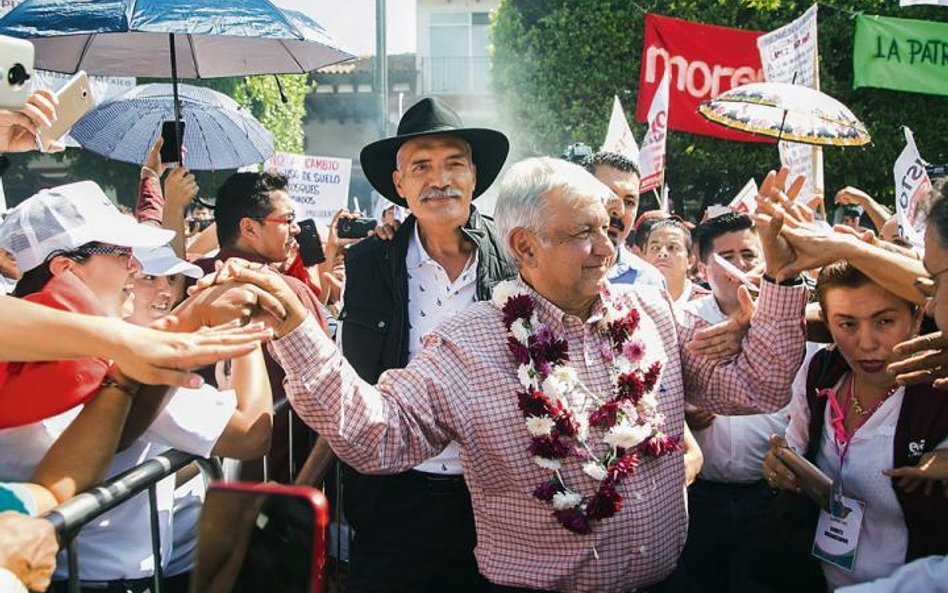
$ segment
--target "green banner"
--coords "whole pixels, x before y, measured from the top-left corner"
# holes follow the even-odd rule
[[[856,18],[853,62],[854,70],[853,88],[874,87],[929,94],[948,95],[948,23],[894,18],[859,14]]]

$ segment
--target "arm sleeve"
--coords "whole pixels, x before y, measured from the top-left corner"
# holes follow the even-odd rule
[[[890,576],[872,581],[837,589],[835,593],[914,593],[924,591],[928,593],[948,593],[948,556],[930,556],[924,558],[920,558],[900,567]]]
[[[310,316],[304,323],[284,337],[273,342],[275,355],[287,373],[286,383],[287,395],[295,410],[308,425],[328,440],[334,451],[357,470],[364,473],[394,473],[407,470],[441,452],[450,441],[457,440],[458,419],[464,417],[464,389],[450,369],[463,369],[468,364],[456,347],[438,336],[428,336],[425,347],[406,368],[386,371],[376,388],[362,380]]]
[[[220,391],[206,384],[198,389],[178,389],[165,407],[143,435],[142,439],[165,445],[197,456],[208,457],[222,434],[236,409],[236,396],[233,390]]]
[[[696,330],[693,316],[678,316],[682,366],[684,375],[686,398],[688,402],[718,414],[749,414],[774,412],[787,404],[790,398],[792,381],[804,356],[805,340],[803,312],[808,293],[804,286],[780,286],[764,280],[751,324],[741,343],[741,352],[735,357],[718,361],[690,354],[683,346],[690,341]]]
[[[139,222],[161,226],[163,219],[164,199],[159,180],[150,176],[146,176],[140,180],[138,200],[136,205],[135,216]]]

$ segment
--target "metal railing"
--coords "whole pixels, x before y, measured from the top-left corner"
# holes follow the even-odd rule
[[[221,464],[215,460],[202,458],[172,450],[156,456],[76,496],[46,513],[43,517],[53,523],[61,547],[66,549],[68,568],[67,590],[71,593],[80,593],[78,550],[76,546],[76,538],[84,526],[104,513],[124,503],[143,491],[148,491],[152,551],[155,565],[153,593],[162,593],[162,577],[161,548],[156,495],[156,484],[193,462],[210,479],[220,479],[222,475]]]
[[[424,94],[450,95],[455,94],[485,94],[490,92],[490,84],[491,78],[489,57],[434,57],[422,58],[421,63],[422,88]]]

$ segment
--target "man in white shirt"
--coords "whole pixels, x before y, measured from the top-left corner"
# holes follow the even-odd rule
[[[583,159],[582,166],[610,189],[617,198],[609,203],[610,225],[608,233],[616,248],[616,261],[607,274],[608,279],[611,283],[650,285],[665,288],[665,280],[656,268],[634,253],[627,247],[626,242],[633,228],[638,213],[640,178],[637,163],[617,153],[602,151]]]
[[[774,496],[762,479],[760,467],[769,446],[770,434],[783,434],[789,420],[786,408],[775,413],[743,416],[724,416],[693,408],[686,408],[686,418],[704,455],[704,464],[700,477],[689,489],[689,533],[682,559],[689,580],[701,584],[702,590],[726,593],[746,593],[767,591],[762,585],[751,580],[749,572],[750,547],[768,514]],[[739,296],[740,282],[728,274],[722,266],[714,261],[714,255],[723,258],[745,273],[760,266],[764,261],[759,237],[751,219],[743,214],[729,213],[705,221],[695,229],[703,272],[712,287],[712,294],[682,303],[682,314],[694,317],[699,325],[715,325],[731,317],[741,317],[748,305],[748,295]]]

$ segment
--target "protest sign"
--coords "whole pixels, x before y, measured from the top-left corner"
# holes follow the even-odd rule
[[[618,96],[614,96],[614,102],[606,136],[600,150],[616,153],[626,157],[633,162],[638,162],[639,154],[639,149],[632,132]]]
[[[932,185],[923,161],[919,155],[912,131],[905,126],[906,146],[896,161],[893,169],[896,195],[896,212],[899,217],[900,233],[917,248],[923,248],[926,219]]]
[[[769,82],[791,83],[819,90],[818,48],[817,43],[817,7],[815,3],[800,17],[788,24],[762,36],[757,41],[765,79]],[[800,193],[802,201],[808,201],[815,195],[824,195],[822,148],[803,144],[781,141],[778,145],[782,165],[790,167],[791,179],[803,174],[807,181]]]
[[[347,206],[351,172],[351,159],[345,159],[276,152],[264,163],[264,170],[285,175],[289,181],[289,193],[296,206],[296,220],[314,219],[321,233],[325,236],[333,217],[338,210]]]
[[[649,109],[664,71],[670,70],[672,80],[669,99],[671,117],[668,123],[669,129],[734,140],[753,142],[773,142],[772,139],[726,128],[706,120],[697,112],[698,104],[734,87],[764,80],[756,42],[759,32],[695,23],[648,13],[645,20],[645,33],[640,73],[636,121],[646,121]]]
[[[670,68],[665,73],[659,86],[658,92],[654,94],[652,104],[648,113],[648,130],[644,138],[639,155],[639,167],[641,174],[640,192],[645,192],[660,187],[664,181],[666,155],[667,123],[669,108],[668,100],[670,83]]]
[[[732,210],[736,212],[751,215],[757,212],[757,201],[756,197],[759,190],[755,180],[752,177],[742,188],[727,206]]]
[[[857,14],[856,18],[853,57],[853,88],[872,87],[939,95],[948,95],[948,23]]]

